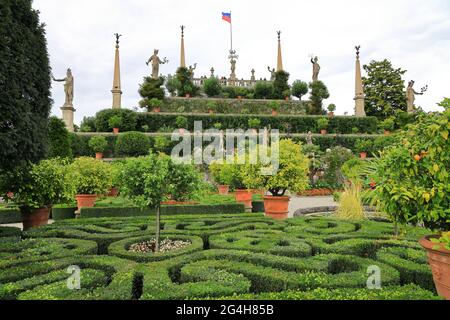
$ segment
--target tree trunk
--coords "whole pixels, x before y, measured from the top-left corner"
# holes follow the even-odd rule
[[[155,252],[159,252],[160,236],[160,206],[159,204],[156,208],[156,228],[155,245]]]

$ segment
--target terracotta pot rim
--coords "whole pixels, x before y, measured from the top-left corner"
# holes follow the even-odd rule
[[[420,245],[427,250],[435,252],[439,252],[441,254],[450,256],[450,250],[448,250],[442,247],[442,245],[440,249],[434,249],[435,246],[440,245],[430,241],[430,238],[439,238],[439,236],[437,235],[428,235],[419,240]]]
[[[240,193],[248,193],[252,191],[249,189],[236,189],[235,192]]]
[[[76,198],[84,198],[97,197],[97,195],[95,194],[78,194],[77,193]]]
[[[289,196],[263,196],[263,199],[266,200],[266,199],[269,200],[289,200],[292,198]]]

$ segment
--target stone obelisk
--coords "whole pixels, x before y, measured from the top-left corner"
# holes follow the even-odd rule
[[[117,33],[115,34],[116,38],[115,63],[114,70],[113,88],[111,90],[113,98],[113,103],[112,105],[113,109],[120,109],[121,107],[121,100],[122,92],[121,87],[120,66],[119,44],[119,40],[121,36]]]
[[[283,71],[283,61],[282,57],[281,40],[281,31],[279,31],[277,32],[278,36],[278,50],[277,67],[277,71]]]
[[[362,79],[361,73],[360,54],[360,46],[356,46],[356,66],[355,89],[355,113],[356,117],[364,117],[366,116],[365,109],[365,97]]]
[[[184,34],[185,26],[181,26],[181,44],[180,61],[180,68],[186,68],[185,48]]]

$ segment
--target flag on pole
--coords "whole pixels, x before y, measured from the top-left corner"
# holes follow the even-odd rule
[[[231,11],[230,13],[226,13],[222,12],[222,20],[223,20],[231,24],[232,23],[231,16]]]

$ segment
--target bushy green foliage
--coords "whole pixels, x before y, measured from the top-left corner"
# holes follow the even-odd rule
[[[143,99],[139,102],[140,108],[146,108],[150,111],[151,106],[150,105],[150,101],[153,99],[163,100],[165,96],[164,93],[164,89],[161,87],[164,85],[165,79],[161,77],[157,79],[153,79],[152,77],[144,77],[144,82],[140,86],[139,93]]]
[[[391,117],[390,117],[388,118],[387,118],[382,121],[381,121],[379,125],[381,129],[388,131],[393,131],[395,127],[395,118]]]
[[[254,95],[255,99],[270,99],[273,97],[274,93],[274,86],[272,82],[264,81],[257,81],[255,87],[255,91]]]
[[[198,93],[200,88],[195,85],[192,80],[192,73],[188,70],[190,69],[183,67],[179,67],[176,73],[176,79],[177,79],[179,83],[179,87],[177,88],[177,92],[179,97],[184,97],[188,94],[191,96],[196,96]]]
[[[215,97],[220,96],[220,95],[222,92],[222,87],[218,79],[214,77],[212,77],[207,79],[206,79],[203,84],[203,89],[205,93],[208,97]]]
[[[175,123],[178,128],[182,129],[186,129],[188,124],[188,119],[186,117],[182,116],[177,116]]]
[[[449,141],[450,121],[450,109],[446,109],[443,113],[437,113],[420,116],[417,123],[409,126],[407,130],[398,134],[400,138],[392,147],[388,148],[382,153],[381,157],[373,162],[372,173],[377,183],[375,194],[376,198],[384,211],[395,221],[399,223],[417,223],[422,222],[429,227],[444,230],[450,230],[449,218],[450,214],[450,175],[448,171],[450,164],[450,145]]]
[[[110,119],[116,116],[121,118],[122,122],[120,128],[122,132],[137,130],[136,129],[137,113],[132,110],[128,109],[106,109],[98,112],[95,117],[96,125],[97,132],[110,132],[112,128],[109,123]]]
[[[371,61],[369,65],[364,65],[364,69],[367,73],[367,77],[363,78],[364,89],[365,93],[365,111],[368,116],[375,116],[380,119],[384,119],[394,115],[399,111],[406,111],[406,97],[404,91],[405,86],[402,77],[406,72],[406,70],[399,69],[394,68],[389,60],[386,59],[381,61]]]
[[[303,96],[307,94],[309,90],[308,84],[305,82],[300,80],[296,80],[292,85],[291,91],[293,96],[296,97],[301,100]]]
[[[366,166],[366,162],[362,160],[359,158],[351,158],[342,165],[341,170],[344,177],[349,180],[353,182],[357,182],[361,183],[362,182],[362,178],[361,178],[364,172],[364,170]]]
[[[119,156],[131,157],[136,156],[142,156],[148,154],[150,149],[150,142],[146,135],[142,133],[138,132],[127,132],[120,135],[117,140],[115,150],[116,154]]]
[[[32,8],[31,1],[18,1],[8,0],[0,2],[0,37],[2,45],[0,47],[0,131],[0,170],[8,171],[30,161],[35,163],[44,158],[48,150],[48,119],[51,107],[50,89],[51,85],[49,59],[47,49],[47,43],[45,37],[45,25],[39,21],[39,12]],[[22,172],[29,170],[27,166]]]
[[[176,96],[176,93],[178,89],[180,86],[180,84],[177,78],[172,76],[173,75],[169,75],[167,78],[166,83],[166,88],[172,97]]]
[[[277,71],[275,75],[275,79],[273,83],[274,90],[273,93],[273,98],[276,99],[284,99],[286,96],[286,92],[290,90],[290,88],[289,83],[288,85],[290,74],[284,71]]]
[[[110,118],[108,122],[110,128],[120,128],[122,125],[122,118],[120,116],[116,115]]]
[[[89,147],[96,153],[103,153],[105,150],[108,144],[108,143],[105,137],[101,136],[93,136],[89,141]]]
[[[325,174],[323,178],[324,182],[331,186],[341,186],[345,180],[341,170],[343,164],[349,160],[353,157],[352,151],[343,147],[338,146],[327,150],[322,160],[326,167]]]
[[[96,117],[88,117],[84,116],[79,129],[79,132],[96,132]]]
[[[327,129],[329,125],[329,120],[326,118],[321,118],[317,120],[317,125],[319,130],[327,130]]]
[[[373,149],[373,141],[365,139],[360,139],[356,141],[355,146],[356,151],[360,153],[371,153]]]
[[[50,117],[48,127],[48,134],[50,145],[48,157],[51,158],[59,157],[64,158],[72,158],[72,151],[70,143],[71,142],[69,134],[64,122],[60,119],[56,117]]]
[[[323,108],[323,101],[324,99],[328,99],[330,96],[328,89],[325,84],[321,81],[314,81],[309,84],[310,92],[311,108],[309,114],[316,115],[321,115],[325,113],[324,109]]]
[[[106,194],[112,186],[112,173],[110,165],[101,161],[91,158],[81,157],[76,159],[68,168],[70,178],[75,186],[76,194],[87,195],[99,195]]]
[[[234,169],[232,164],[221,163],[217,162],[212,162],[209,167],[209,171],[211,174],[215,182],[220,185],[231,185],[233,181],[233,171]]]

